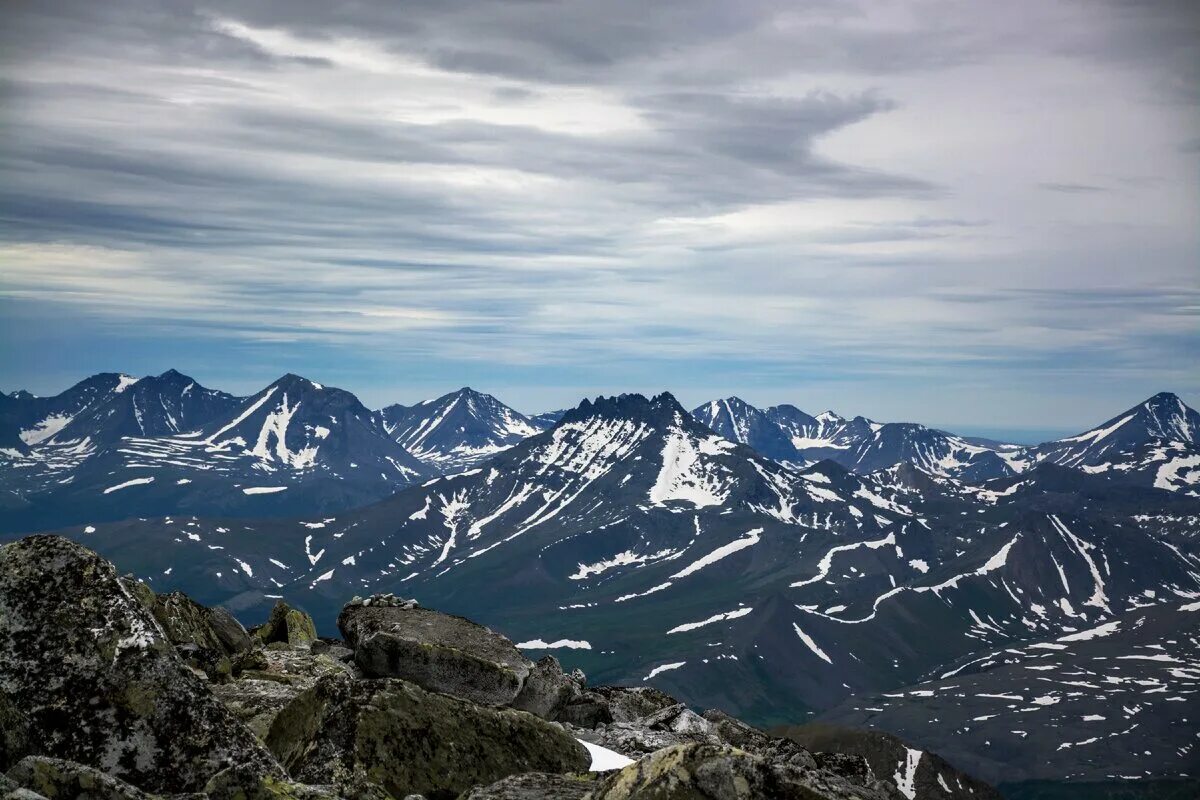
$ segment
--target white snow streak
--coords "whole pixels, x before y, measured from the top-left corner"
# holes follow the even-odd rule
[[[661,665],[652,669],[642,680],[646,681],[661,673],[668,671],[677,669],[685,665],[686,661],[684,662],[677,662]]]
[[[558,649],[562,648],[571,649],[584,649],[588,650],[592,649],[591,644],[585,640],[578,640],[562,639],[547,643],[540,638],[516,644],[516,647],[523,649]]]
[[[798,636],[808,647],[814,654],[829,664],[833,663],[831,659],[816,643],[811,637],[807,634],[795,623],[793,623],[794,630]]]
[[[143,478],[136,478],[114,486],[104,489],[102,494],[108,494],[131,486],[149,484],[154,482],[155,478],[153,477],[145,477]]]
[[[671,576],[676,579],[688,576],[699,570],[741,550],[757,544],[759,540],[759,534],[763,533],[763,528],[756,528],[748,532],[741,538],[716,549]]]
[[[828,551],[818,563],[818,573],[811,578],[791,583],[790,588],[796,588],[815,583],[826,578],[831,569],[834,556],[840,552],[850,551],[864,546],[870,549],[877,549],[889,545],[895,545],[896,541],[894,533],[889,533],[886,537],[876,540],[863,541],[849,544],[835,546]]]
[[[752,607],[744,607],[729,612],[719,613],[701,621],[682,624],[667,631],[668,634],[690,631],[713,623],[736,619],[747,615],[753,610]]]

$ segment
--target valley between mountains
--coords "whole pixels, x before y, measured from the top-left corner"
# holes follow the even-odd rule
[[[782,406],[758,409],[732,397],[687,410],[670,394],[597,398],[565,411],[527,416],[469,388],[414,406],[369,410],[351,394],[289,374],[247,399],[224,395],[173,371],[137,380],[114,373],[94,376],[53,398],[0,394],[0,505],[4,540],[47,529],[84,543],[160,591],[178,589],[248,620],[263,618],[277,599],[307,610],[326,633],[349,596],[392,592],[501,630],[533,658],[550,653],[602,683],[657,687],[697,707],[719,708],[762,726],[828,721],[888,731],[984,780],[1013,787],[1053,784],[1173,791],[1200,769],[1200,416],[1175,395],[1161,393],[1078,435],[1031,447],[992,442],[907,423],[884,423]]]

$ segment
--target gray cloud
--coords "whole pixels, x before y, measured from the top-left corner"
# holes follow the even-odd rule
[[[862,386],[916,371],[939,380],[1034,385],[1048,373],[1082,363],[1104,375],[1175,377],[1181,354],[1196,346],[1194,182],[1197,129],[1188,94],[1190,5],[1025,1],[1017,11],[938,0],[890,3],[669,0],[655,3],[436,2],[331,4],[314,0],[192,4],[123,1],[20,4],[0,31],[4,136],[0,143],[0,295],[122,324],[237,342],[299,342],[427,363],[503,365],[513,370],[588,364],[603,383],[648,363],[655,378],[684,361],[770,383],[781,393],[819,373]]]
[[[1104,187],[1089,184],[1050,182],[1038,183],[1039,188],[1049,191],[1070,194],[1075,194],[1101,192],[1106,191]]]

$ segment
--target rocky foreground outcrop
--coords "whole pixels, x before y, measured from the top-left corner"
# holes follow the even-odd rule
[[[417,789],[432,800],[451,799],[474,786],[510,775],[531,772],[571,773],[587,771],[591,760],[586,748],[561,728],[519,711],[487,707],[447,695],[428,692],[413,683],[397,679],[356,680],[345,676],[326,676],[294,699],[274,720],[265,741],[293,777],[311,783],[335,783],[347,776],[361,776],[399,798]]]
[[[185,665],[151,611],[128,589],[111,564],[85,548],[58,537],[33,536],[0,548],[0,690],[29,731],[24,749],[84,764],[153,792],[201,791],[209,777],[231,765],[247,765],[262,777],[285,778],[284,773],[266,747],[250,733],[210,691],[206,681]],[[24,753],[7,753],[10,762]]]
[[[582,673],[566,673],[553,656],[531,662],[506,638],[480,625],[387,595],[351,601],[338,620],[344,640],[319,639],[308,615],[279,602],[264,624],[247,631],[225,610],[207,608],[178,593],[156,594],[83,547],[56,536],[33,536],[0,548],[0,774],[0,800],[147,800],[160,796],[191,800],[414,800],[650,800],[696,799],[917,800],[981,796],[989,787],[969,780],[946,784],[906,781],[879,752],[813,752],[795,741],[766,734],[718,711],[698,713],[653,688],[589,687]],[[594,752],[622,768],[590,773]]]

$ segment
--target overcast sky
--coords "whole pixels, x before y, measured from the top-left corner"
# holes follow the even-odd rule
[[[174,366],[215,387],[249,393],[288,370],[354,391],[369,405],[414,401],[470,383],[526,411],[571,405],[586,394],[672,389],[689,406],[718,395],[980,430],[1085,428],[1162,389],[1200,397],[1200,4],[1152,0],[863,2],[743,0],[496,0],[185,2],[5,2],[0,37],[0,388],[51,393],[96,370],[157,373]]]

